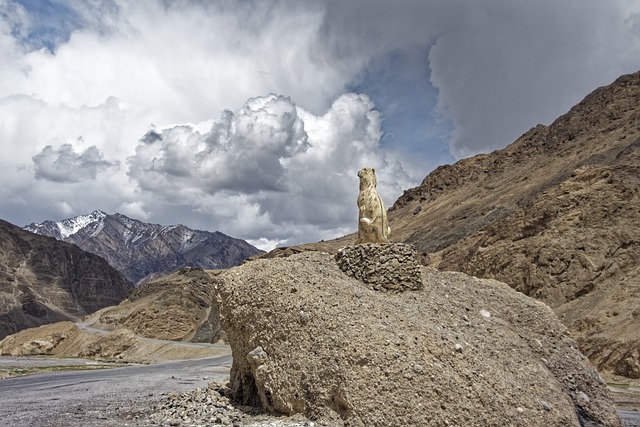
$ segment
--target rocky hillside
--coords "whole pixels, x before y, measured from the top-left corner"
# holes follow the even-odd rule
[[[602,370],[634,378],[640,378],[640,208],[640,73],[620,77],[613,84],[598,89],[549,126],[537,125],[503,150],[476,156],[437,169],[427,176],[420,186],[406,191],[391,208],[389,216],[394,240],[410,243],[429,255],[432,264],[444,270],[460,271],[480,277],[499,279],[515,289],[548,303],[577,339],[581,349]]]
[[[76,324],[64,321],[22,331],[0,340],[0,354],[17,356],[32,355],[54,355],[60,357],[91,357],[123,360],[133,362],[196,358],[228,353],[228,346],[223,345],[207,346],[189,345],[185,343],[216,343],[224,336],[219,319],[219,311],[211,276],[219,272],[213,271],[209,273],[200,269],[187,267],[162,278],[147,282],[129,293],[128,297],[119,304],[103,308],[86,317]]]
[[[260,406],[270,411],[287,415],[302,414],[310,419],[336,426],[445,425],[468,426],[508,425],[513,426],[621,426],[606,387],[591,364],[577,349],[576,343],[547,306],[512,290],[504,283],[423,267],[423,286],[418,290],[399,292],[380,291],[342,272],[334,257],[326,253],[310,251],[283,258],[259,259],[221,273],[215,278],[220,300],[221,319],[233,351],[233,363],[229,395],[238,403]],[[393,271],[384,273],[394,283]]]
[[[82,250],[74,245],[31,233],[0,219],[0,339],[23,329],[63,320],[76,320],[99,309],[116,304],[123,300],[133,288],[132,284],[121,274],[100,257]]]
[[[129,295],[127,299],[116,306],[104,308],[83,320],[86,325],[102,330],[110,330],[127,329],[140,336],[151,338],[168,340],[215,343],[224,336],[220,326],[218,306],[211,281],[210,274],[200,269],[187,267],[164,277],[144,283]]]
[[[215,269],[228,268],[239,264],[246,258],[262,252],[245,241],[230,237],[222,233],[193,230],[181,225],[164,226],[145,223],[119,214],[109,215],[101,211],[94,211],[93,213],[59,221],[48,221],[38,224],[33,223],[24,228],[28,231],[57,238],[76,245],[85,250],[103,257],[115,268],[121,272],[132,282],[137,285],[146,280],[162,276],[185,267],[196,267],[206,269]]]

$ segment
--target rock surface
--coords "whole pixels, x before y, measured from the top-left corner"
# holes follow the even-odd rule
[[[389,293],[378,292],[342,272],[331,255],[315,252],[305,252],[285,258],[257,260],[224,272],[215,278],[220,300],[222,322],[232,348],[233,362],[229,392],[234,401],[247,405],[258,405],[270,411],[286,414],[300,413],[313,420],[352,426],[425,425],[462,425],[471,426],[504,425],[621,426],[605,385],[596,371],[577,349],[575,342],[547,306],[514,291],[500,282],[424,268],[424,289],[415,292]]]
[[[82,250],[74,245],[31,233],[0,219],[0,339],[23,329],[63,320],[76,320],[99,309],[116,304],[123,300],[133,288],[132,284],[121,274],[100,257]]]

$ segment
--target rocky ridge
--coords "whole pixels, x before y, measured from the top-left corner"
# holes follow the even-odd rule
[[[101,308],[117,304],[124,299],[133,288],[132,284],[121,274],[114,269],[101,257],[86,252],[74,245],[31,233],[0,219],[0,339],[23,329],[63,320],[77,320]]]
[[[233,238],[222,233],[194,230],[182,225],[165,226],[145,223],[118,213],[110,215],[98,210],[88,215],[83,215],[59,221],[47,221],[38,224],[34,223],[24,227],[28,231],[57,238],[76,245],[85,250],[103,257],[115,268],[120,271],[133,283],[137,285],[146,280],[160,277],[185,267],[196,267],[204,269],[220,269],[227,268],[240,264],[244,259],[262,252],[245,241]]]

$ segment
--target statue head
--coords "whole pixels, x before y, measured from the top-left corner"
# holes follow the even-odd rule
[[[375,169],[367,167],[360,169],[357,175],[360,179],[360,190],[371,187],[376,187],[377,183],[375,173]]]

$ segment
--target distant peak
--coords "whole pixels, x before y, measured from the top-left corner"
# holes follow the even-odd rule
[[[62,239],[66,238],[76,233],[83,228],[92,223],[98,222],[102,222],[103,219],[108,216],[103,210],[95,210],[89,214],[82,215],[62,220],[55,223],[58,227],[59,233]]]

